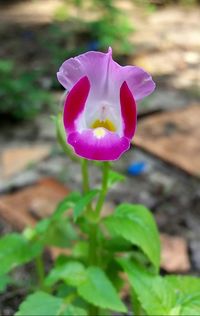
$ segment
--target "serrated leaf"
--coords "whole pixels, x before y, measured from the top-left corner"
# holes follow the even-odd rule
[[[97,267],[89,267],[87,270],[86,277],[85,281],[80,284],[77,289],[80,296],[86,300],[88,302],[94,305],[99,307],[121,312],[126,312],[126,308],[118,296],[116,290],[109,279],[107,277],[103,270]]]
[[[160,259],[160,245],[159,234],[153,217],[150,211],[142,205],[122,204],[117,208],[115,213],[108,217],[103,220],[109,230],[116,235],[121,236],[128,241],[137,246],[143,251],[148,258],[153,264],[157,270],[159,269]]]
[[[15,233],[11,234],[6,235],[0,239],[0,275],[6,274],[8,272],[15,267],[20,266],[18,265],[24,264],[30,261],[35,257],[39,255],[42,249],[40,244],[35,243],[35,244],[30,242],[22,235]]]
[[[45,281],[45,285],[47,286],[51,286],[57,282],[57,281],[61,280],[72,286],[77,286],[85,280],[86,276],[86,272],[84,267],[83,264],[77,261],[69,261],[64,264],[58,266],[52,269],[47,277]]]
[[[19,310],[15,315],[16,316],[48,316],[52,315],[57,316],[75,316],[79,315],[83,316],[87,315],[86,311],[83,309],[70,304],[66,304],[63,300],[63,299],[53,296],[44,292],[39,291],[35,293],[28,296],[24,302],[20,305]]]
[[[76,221],[80,215],[84,212],[87,205],[91,203],[94,198],[99,192],[99,190],[98,189],[94,189],[85,194],[78,202],[75,206],[74,209],[73,215],[74,221]]]
[[[121,265],[128,276],[129,281],[135,292],[143,308],[147,313],[149,315],[166,315],[164,316],[170,315],[172,316],[174,311],[178,312],[179,308],[177,305],[175,292],[168,282],[163,278],[157,275],[149,274],[144,268],[137,264],[129,261],[125,259],[119,259],[118,261]],[[180,314],[175,314],[177,316]]]
[[[177,301],[180,305],[180,315],[200,315],[200,278],[198,278],[190,276],[167,276],[165,279],[169,282],[172,287],[173,287],[177,297]]]
[[[115,171],[111,170],[109,170],[108,181],[108,186],[109,188],[113,186],[115,183],[120,182],[125,180],[125,176]]]
[[[63,301],[62,299],[58,298],[43,292],[39,291],[35,293],[28,296],[25,300],[19,307],[19,311],[14,315],[17,316],[28,316],[26,315],[33,316],[39,316],[56,315],[60,315],[60,312]]]

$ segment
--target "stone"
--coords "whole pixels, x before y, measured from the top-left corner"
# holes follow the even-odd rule
[[[170,273],[174,273],[177,272],[181,273],[189,271],[191,267],[188,252],[188,247],[187,243],[185,239],[179,236],[171,236],[166,234],[162,234],[160,235],[161,243],[161,267],[166,271]]]

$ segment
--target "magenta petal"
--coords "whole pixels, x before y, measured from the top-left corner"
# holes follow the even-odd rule
[[[123,67],[123,73],[124,81],[126,81],[132,94],[133,94],[135,100],[137,101],[142,99],[147,96],[153,92],[155,88],[155,84],[150,75],[145,71],[142,68],[134,66],[127,66]]]
[[[70,90],[78,80],[84,76],[87,76],[91,84],[92,92],[101,96],[108,97],[116,98],[120,95],[118,93],[120,88],[124,81],[126,81],[133,96],[136,101],[139,100],[152,93],[155,88],[155,84],[153,81],[151,76],[140,67],[132,66],[128,66],[122,67],[112,59],[112,52],[110,49],[108,53],[94,52],[89,52],[67,60],[62,64],[57,75],[59,82],[68,90]]]
[[[124,82],[121,87],[120,90],[120,95],[121,111],[124,123],[124,136],[130,139],[134,136],[134,134],[136,127],[137,114],[136,111],[136,104],[132,94],[126,82]]]
[[[85,53],[73,58],[66,60],[61,66],[57,74],[58,81],[62,84],[65,89],[70,90],[73,86],[81,77],[86,76],[88,77],[91,84],[95,86],[97,82],[99,87],[104,83],[107,77],[107,70],[109,62],[111,58],[112,53],[109,49],[108,53],[95,52],[93,51]]]
[[[64,107],[63,120],[65,128],[68,133],[73,131],[75,128],[75,121],[81,113],[83,111],[89,92],[90,88],[90,84],[88,78],[85,76],[79,80],[71,90],[67,96]]]
[[[88,129],[80,133],[76,132],[69,134],[68,139],[68,143],[73,147],[76,154],[87,159],[93,160],[104,161],[110,161],[118,159],[123,153],[129,149],[130,145],[130,141],[125,137],[120,137],[115,133],[110,132],[105,129],[105,136],[101,138],[97,138],[94,134],[94,130]]]

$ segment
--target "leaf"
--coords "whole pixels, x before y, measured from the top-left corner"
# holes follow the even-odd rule
[[[49,217],[51,218],[44,219],[38,222],[38,223],[34,229],[33,228],[34,234],[32,231],[33,238],[37,238],[40,243],[44,246],[47,245],[51,245],[59,247],[70,247],[72,242],[73,241],[77,239],[77,233],[75,229],[67,217],[62,218],[58,217],[53,218]],[[28,234],[31,235],[31,233]]]
[[[50,223],[50,218],[47,218],[43,219],[38,222],[33,230],[35,233],[35,235],[32,231],[32,236],[35,237],[37,233],[38,234],[40,235],[40,236],[44,234],[45,234],[49,227]],[[31,235],[30,236],[31,238]]]
[[[50,221],[50,224],[47,231],[45,233],[43,237],[43,241],[45,245],[51,245],[59,247],[70,247],[72,242],[73,241],[77,239],[77,234],[74,228],[67,218],[66,218],[61,221],[61,220]]]
[[[0,239],[0,275],[6,274],[8,272],[15,267],[28,262],[32,260],[32,259],[40,254],[42,247],[37,243],[32,243],[27,240],[26,240],[24,236],[16,233],[12,233],[14,234],[10,234],[6,235]]]
[[[79,315],[84,316],[88,314],[81,308],[74,306],[70,304],[67,305],[63,300],[63,299],[50,295],[44,292],[39,291],[35,293],[28,296],[24,302],[20,305],[19,310],[15,315],[16,316],[46,316],[50,315],[59,316],[74,316]]]
[[[12,280],[8,275],[1,275],[0,278],[0,293],[5,291],[8,284],[9,284],[13,281]]]
[[[11,74],[14,67],[14,65],[12,61],[4,59],[1,59],[0,62],[0,71],[1,75],[6,74]]]
[[[89,247],[88,242],[84,241],[80,241],[78,242],[77,242],[74,246],[72,250],[72,256],[75,258],[86,258],[88,257]]]
[[[78,292],[80,296],[90,303],[96,306],[103,308],[107,308],[111,310],[122,312],[126,312],[126,308],[118,296],[116,290],[109,279],[107,277],[103,270],[97,267],[89,267],[86,274],[86,278],[78,287]]]
[[[191,276],[190,276],[171,275],[164,278],[174,287],[177,292],[178,293],[182,296],[186,295],[190,295],[192,293],[199,293],[200,295],[200,278],[195,277]]]
[[[86,276],[84,265],[77,261],[69,261],[66,263],[58,266],[52,269],[47,277],[45,281],[45,285],[47,286],[51,286],[57,282],[57,281],[62,280],[66,282],[68,284],[72,286],[77,286],[85,280]]]
[[[59,315],[66,316],[87,316],[87,312],[82,308],[80,308],[70,304],[70,306],[69,304],[65,310],[64,310],[62,314]]]
[[[62,299],[58,298],[55,297],[46,293],[40,291],[35,293],[28,296],[24,302],[20,305],[19,310],[15,315],[18,316],[27,316],[27,315],[31,316],[35,316],[40,315],[40,316],[55,315],[59,315],[60,310],[62,305]]]
[[[103,240],[103,247],[109,251],[110,252],[123,252],[132,251],[132,244],[128,241],[124,239],[120,238],[122,237],[117,236],[117,237],[111,239]]]
[[[61,217],[65,211],[66,211],[74,207],[74,206],[81,197],[80,193],[78,192],[73,192],[70,194],[61,201],[58,205],[56,209],[52,215],[53,220],[54,219],[57,219]]]
[[[110,232],[122,237],[128,241],[142,249],[142,250],[153,264],[157,270],[159,269],[160,259],[160,243],[158,231],[154,220],[151,212],[142,205],[122,204],[117,208],[115,213],[108,217],[104,219],[104,223],[105,223]]]
[[[143,308],[147,313],[149,315],[174,315],[178,316],[180,314],[173,314],[174,311],[178,312],[179,308],[176,305],[176,297],[175,293],[169,283],[163,278],[157,275],[150,274],[143,268],[137,264],[129,261],[125,259],[120,259],[116,261],[118,261],[121,265],[128,276],[129,281],[135,292]]]
[[[62,216],[66,211],[73,208],[78,199],[80,199],[80,193],[74,192],[70,194],[59,203],[55,211],[49,218],[43,219],[37,223],[34,229],[26,231],[25,232],[27,236],[33,237],[33,239],[37,238],[39,242],[43,245],[51,245],[59,247],[67,247],[71,246],[71,242],[77,239],[77,233],[73,226],[67,217]]]
[[[94,198],[99,192],[98,188],[93,190],[91,190],[82,197],[75,206],[73,215],[74,221],[76,221],[80,215],[84,212],[87,205],[91,203],[91,202]]]
[[[177,301],[180,305],[181,309],[180,310],[180,315],[200,315],[200,278],[193,277],[189,276],[168,276],[164,278],[169,282],[169,284],[173,287],[177,297]]]
[[[109,170],[108,183],[108,188],[112,187],[112,186],[118,182],[120,182],[125,180],[125,176],[115,171],[111,170]]]

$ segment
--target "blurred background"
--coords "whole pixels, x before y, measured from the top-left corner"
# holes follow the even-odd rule
[[[156,91],[138,105],[139,118],[137,131],[132,148],[113,167],[128,177],[124,183],[119,184],[111,191],[104,212],[112,212],[116,204],[121,202],[142,203],[151,209],[154,214],[161,233],[162,249],[162,272],[170,272],[200,274],[200,188],[199,184],[200,166],[200,1],[196,0],[148,0],[0,0],[0,167],[0,235],[15,230],[21,230],[27,225],[33,225],[36,221],[52,212],[57,202],[72,190],[81,189],[81,174],[77,163],[70,160],[57,145],[55,129],[51,115],[56,114],[62,109],[63,88],[57,82],[56,73],[62,62],[72,56],[91,50],[107,51],[108,46],[112,46],[114,58],[122,65],[138,65],[151,73],[157,85]],[[4,313],[12,312],[12,306],[8,308],[7,297],[1,295],[0,306]],[[96,168],[92,166],[91,179],[95,185],[99,180],[99,174]],[[18,303],[12,301],[13,306]],[[20,272],[26,275],[27,271]]]

